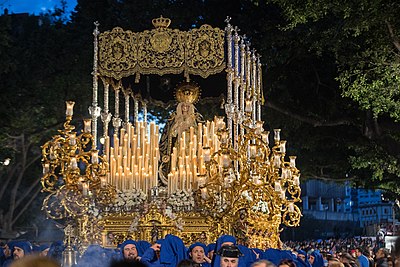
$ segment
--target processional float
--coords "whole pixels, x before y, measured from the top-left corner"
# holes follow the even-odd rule
[[[169,28],[170,19],[161,17],[152,21],[155,28],[141,32],[126,31],[119,27],[100,33],[96,22],[94,34],[93,100],[89,110],[91,118],[84,121],[83,126],[78,130],[71,124],[74,102],[67,102],[66,121],[62,130],[43,146],[43,174],[42,181],[43,191],[48,193],[42,207],[50,218],[63,220],[67,226],[66,243],[84,249],[90,244],[113,246],[127,238],[154,241],[168,233],[180,236],[187,244],[197,241],[212,243],[220,234],[234,234],[242,244],[257,248],[279,247],[279,236],[283,226],[299,226],[301,212],[295,203],[300,201],[299,171],[296,167],[295,156],[286,157],[286,141],[280,139],[280,129],[273,129],[273,141],[270,143],[270,132],[264,129],[261,113],[263,104],[262,69],[259,56],[231,24],[228,17],[224,30],[206,25],[186,31]],[[175,96],[177,101],[176,111],[172,113],[161,135],[159,124],[149,122],[146,101],[135,94],[135,83],[139,82],[142,75],[182,75],[183,82],[177,85]],[[226,72],[225,115],[206,121],[196,112],[195,105],[200,96],[200,87],[190,79],[199,76],[204,79],[222,72]],[[122,80],[133,76],[134,84],[126,86]]]

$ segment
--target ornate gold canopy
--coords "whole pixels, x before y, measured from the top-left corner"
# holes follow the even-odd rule
[[[111,77],[118,80],[124,77],[136,75],[137,83],[141,74],[157,74],[159,75],[184,73],[185,77],[192,74],[206,78],[210,75],[218,73],[224,70],[226,66],[224,54],[224,31],[218,28],[214,28],[209,25],[203,25],[198,29],[193,29],[189,31],[183,31],[168,28],[170,20],[162,17],[153,20],[153,25],[157,28],[137,33],[117,27],[111,30],[99,34],[99,59],[98,71],[100,76]]]

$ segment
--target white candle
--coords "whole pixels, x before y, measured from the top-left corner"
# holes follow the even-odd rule
[[[291,202],[288,204],[288,208],[289,212],[294,212],[294,204],[295,203]]]
[[[283,201],[286,197],[286,190],[282,190],[281,193],[280,197]]]
[[[49,171],[49,165],[50,167],[49,163],[45,163],[43,167],[43,174],[47,174]]]
[[[77,163],[77,159],[74,157],[72,157],[70,161],[70,167],[73,171],[74,170],[78,168]]]
[[[86,133],[90,133],[91,131],[91,119],[84,119],[84,132]]]
[[[91,160],[92,164],[98,164],[98,153],[97,151],[93,151],[91,154],[92,158],[91,156]]]
[[[203,188],[201,188],[201,196],[204,200],[205,199],[207,198],[207,188],[205,187]]]
[[[88,184],[86,183],[82,183],[82,194],[85,196],[89,195],[88,194]]]
[[[262,132],[261,135],[263,142],[265,142],[268,146],[269,142],[269,134],[270,132],[268,131],[264,131],[266,132]]]
[[[250,99],[246,99],[245,102],[245,112],[249,113],[252,112],[252,100]]]
[[[72,116],[73,114],[73,109],[75,102],[71,101],[66,101],[66,115],[68,116]]]
[[[257,146],[254,144],[250,144],[249,147],[249,158],[251,159],[255,159],[257,154]]]
[[[274,166],[275,168],[279,168],[281,164],[281,162],[280,155],[274,155]]]
[[[278,143],[280,140],[280,133],[281,129],[274,129],[274,139],[275,143]]]
[[[296,166],[296,156],[291,156],[289,157],[290,161],[290,166],[291,168],[295,168]]]
[[[211,150],[210,152],[210,147],[204,147],[203,150],[203,154],[204,162],[209,162],[211,159],[211,154],[210,156]]]
[[[76,145],[76,133],[73,133],[69,134],[69,144],[73,146]]]
[[[280,152],[282,153],[286,153],[286,142],[288,141],[282,141],[284,140],[280,141]]]

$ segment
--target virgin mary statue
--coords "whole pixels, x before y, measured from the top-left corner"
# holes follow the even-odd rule
[[[174,147],[178,147],[179,141],[184,131],[189,134],[190,127],[193,127],[195,132],[197,131],[197,124],[203,121],[202,115],[198,113],[194,105],[198,100],[200,96],[200,90],[199,86],[191,82],[184,82],[177,87],[175,96],[178,103],[174,112],[170,115],[161,135],[159,146],[160,156],[159,172],[161,181],[165,186],[167,183],[167,176],[170,171],[171,165],[171,155]]]

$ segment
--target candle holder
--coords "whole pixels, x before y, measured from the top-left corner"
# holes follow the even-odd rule
[[[100,209],[104,208],[112,202],[115,196],[115,188],[106,182],[106,178],[108,170],[108,163],[96,148],[91,133],[90,120],[85,120],[82,131],[76,132],[74,126],[70,124],[72,120],[74,102],[67,101],[66,121],[62,130],[49,141],[42,146],[42,155],[43,175],[41,179],[42,190],[48,194],[43,203],[43,208],[49,218],[59,220],[67,218],[71,221],[72,226],[77,227],[77,220],[88,215],[88,208],[90,203],[94,203]],[[96,236],[86,230],[84,231],[79,231],[78,237],[82,240],[87,240],[94,236]]]

